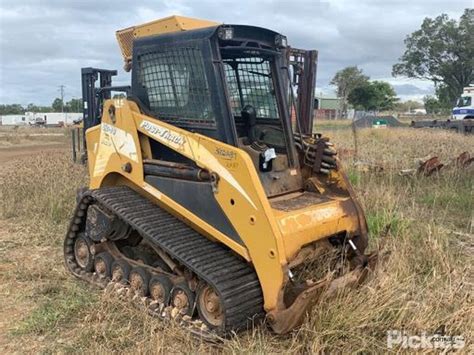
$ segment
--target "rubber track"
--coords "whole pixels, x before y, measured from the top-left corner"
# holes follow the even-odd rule
[[[187,225],[153,203],[127,187],[106,187],[95,190],[89,190],[83,195],[78,207],[83,203],[88,204],[94,201],[107,208],[132,227],[147,241],[158,246],[209,284],[216,290],[220,297],[225,314],[225,324],[224,329],[220,329],[218,333],[226,333],[248,327],[250,321],[263,317],[263,298],[260,284],[254,269],[244,260],[235,255],[227,248],[204,237]]]

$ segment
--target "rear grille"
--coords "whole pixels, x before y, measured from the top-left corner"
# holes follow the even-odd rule
[[[134,31],[135,27],[130,27],[116,32],[116,36],[123,56],[126,61],[132,59],[133,47]]]

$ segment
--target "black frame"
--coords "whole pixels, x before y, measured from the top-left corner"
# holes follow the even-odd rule
[[[228,126],[223,118],[226,117],[226,110],[222,107],[222,103],[225,102],[224,91],[221,80],[214,65],[208,65],[215,62],[215,51],[210,40],[215,32],[215,27],[192,31],[173,33],[139,39],[134,42],[132,78],[132,93],[138,100],[142,102],[141,109],[148,115],[191,131],[198,132],[210,137],[233,144],[236,142],[235,136],[231,134]],[[214,113],[215,124],[204,122],[183,119],[167,119],[159,116],[149,109],[146,92],[141,86],[139,75],[139,69],[136,64],[140,55],[165,47],[163,46],[192,47],[199,48],[203,58],[204,64],[204,70],[210,92],[210,100],[212,109]]]
[[[145,50],[163,45],[198,45],[203,56],[204,68],[211,96],[211,102],[215,119],[215,125],[204,125],[194,122],[170,122],[194,132],[198,132],[210,137],[234,146],[238,145],[236,122],[232,113],[229,94],[227,88],[224,64],[221,57],[221,50],[250,51],[258,51],[264,56],[272,56],[272,72],[278,72],[274,79],[274,84],[281,124],[284,129],[290,167],[298,167],[298,162],[292,129],[288,99],[288,78],[298,86],[297,119],[304,133],[311,133],[312,123],[312,107],[316,72],[317,52],[279,47],[276,39],[282,36],[273,31],[253,26],[223,25],[190,31],[177,32],[156,36],[145,37],[134,41],[133,63],[137,63],[136,56]],[[98,125],[101,121],[103,100],[110,98],[110,91],[125,91],[129,100],[135,101],[146,115],[155,116],[148,108],[146,96],[139,86],[136,70],[132,71],[132,86],[112,87],[112,78],[118,71],[93,68],[82,68],[82,90],[84,106],[83,111],[84,132],[91,127]],[[290,65],[298,65],[302,68],[297,80],[288,77],[288,69]],[[231,27],[233,31],[233,37],[229,40],[220,38],[220,30]],[[297,59],[304,57],[303,63]],[[95,85],[99,79],[99,87]],[[86,143],[84,138],[84,148],[86,148]]]
[[[111,99],[111,91],[120,91],[125,92],[128,94],[131,88],[130,86],[112,86],[112,77],[118,75],[116,70],[97,69],[99,68],[86,67],[81,69],[82,96],[83,102],[83,118],[84,132],[89,128],[93,127],[101,123],[102,112],[102,108],[104,100]],[[86,140],[84,134],[83,139],[84,146],[86,149]],[[96,83],[99,79],[99,85],[97,88]]]
[[[267,56],[272,56],[271,67],[273,73],[280,73],[273,78],[278,110],[281,124],[284,130],[290,168],[298,167],[298,162],[289,113],[286,86],[288,82],[284,79],[287,74],[287,60],[285,51],[277,46],[275,39],[279,34],[270,30],[252,26],[233,25],[231,26],[225,25],[189,31],[177,32],[155,36],[145,37],[134,41],[132,79],[132,95],[136,97],[138,102],[142,102],[141,109],[148,115],[166,121],[148,109],[147,95],[139,80],[140,73],[137,64],[139,56],[167,46],[197,46],[201,51],[203,57],[205,72],[211,96],[211,105],[214,112],[215,125],[204,124],[183,119],[177,120],[168,120],[170,123],[191,131],[200,133],[231,145],[237,146],[238,142],[236,126],[230,103],[230,99],[226,83],[226,78],[220,49],[226,50],[245,51],[252,51]],[[224,40],[219,37],[220,29],[226,27],[233,28],[233,38]]]

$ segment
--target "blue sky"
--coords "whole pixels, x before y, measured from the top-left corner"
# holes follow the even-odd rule
[[[382,1],[370,0],[348,1],[343,0],[323,1],[294,0],[290,1],[268,0],[251,1],[245,0],[196,1],[188,0],[160,1],[133,1],[86,0],[78,1],[56,0],[0,0],[0,103],[50,104],[54,98],[59,96],[59,85],[65,85],[65,99],[80,98],[80,67],[91,66],[120,70],[116,85],[129,84],[129,76],[122,70],[122,59],[115,37],[115,30],[174,14],[207,19],[225,23],[250,24],[269,28],[286,35],[291,46],[308,49],[317,49],[319,53],[317,92],[332,96],[335,89],[328,84],[336,71],[350,65],[357,65],[373,79],[389,81],[393,85],[401,99],[419,99],[433,91],[431,83],[407,78],[392,78],[391,73],[392,66],[402,54],[404,49],[403,39],[418,28],[425,17],[433,17],[446,12],[450,17],[458,19],[466,7],[473,7],[473,0],[440,0]]]

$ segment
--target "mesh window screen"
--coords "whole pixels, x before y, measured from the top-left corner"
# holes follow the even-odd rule
[[[279,118],[271,73],[270,62],[261,58],[253,57],[239,59],[225,60],[225,71],[233,115],[240,116],[242,108],[248,105],[252,105],[255,109],[259,118],[274,119]]]
[[[209,90],[204,69],[204,65],[200,48],[177,47],[162,50],[162,51],[143,54],[138,57],[140,71],[139,80],[146,89],[151,109],[159,118],[198,122],[209,124],[214,122],[214,115],[212,110]]]

